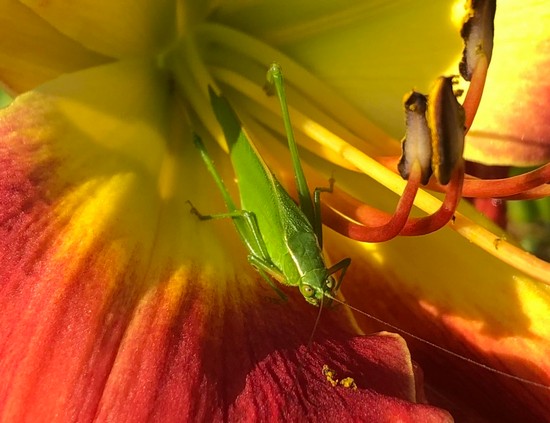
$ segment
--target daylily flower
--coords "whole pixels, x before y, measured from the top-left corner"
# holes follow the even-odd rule
[[[262,93],[265,71],[271,61],[280,61],[287,76],[290,104],[299,142],[317,154],[304,157],[316,182],[333,173],[340,189],[385,210],[395,200],[379,182],[402,192],[404,181],[373,159],[370,178],[335,166],[356,170],[362,159],[399,154],[400,146],[380,128],[391,130],[402,94],[414,85],[423,91],[460,51],[460,40],[448,17],[451,5],[442,1],[421,11],[404,1],[382,6],[367,1],[345,8],[338,2],[320,6],[319,2],[203,3],[185,1],[96,3],[11,1],[0,4],[0,78],[17,98],[0,115],[0,237],[3,323],[1,329],[0,371],[4,381],[0,394],[3,421],[176,420],[285,420],[450,421],[447,412],[425,404],[416,372],[401,338],[388,334],[356,336],[371,331],[372,322],[342,306],[325,311],[311,347],[306,345],[317,311],[290,288],[287,304],[270,300],[274,293],[247,263],[245,251],[229,222],[200,222],[190,213],[188,200],[205,212],[223,210],[222,201],[191,142],[192,130],[225,145],[207,98],[208,84],[218,87],[236,110],[266,162],[284,181],[289,172],[277,103]],[[456,215],[455,226],[424,238],[402,238],[379,244],[363,244],[327,231],[327,252],[332,259],[350,256],[354,260],[341,289],[354,305],[444,347],[527,380],[548,385],[548,287],[536,281],[548,275],[548,266],[493,236],[466,205]],[[445,374],[430,373],[430,382],[451,399],[432,398],[458,411],[488,416],[542,418],[548,415],[547,390],[466,365],[421,344],[417,349],[428,370],[445,367]],[[227,182],[232,174],[222,148],[210,149]],[[421,190],[416,205],[431,213],[441,201]],[[470,243],[459,234],[469,236],[494,255]],[[323,139],[346,140],[346,144],[321,144]],[[361,88],[369,78],[375,81],[371,90]],[[413,37],[397,36],[396,29],[417,35]],[[504,401],[513,392],[516,402]]]

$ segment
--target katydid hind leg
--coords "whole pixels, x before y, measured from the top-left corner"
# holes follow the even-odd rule
[[[313,226],[314,223],[314,211],[312,197],[308,187],[307,182],[301,163],[296,142],[294,136],[286,96],[283,77],[281,68],[277,63],[273,63],[270,68],[267,75],[268,83],[273,84],[280,104],[286,134],[288,141],[295,178],[299,199],[299,204],[302,211]]]

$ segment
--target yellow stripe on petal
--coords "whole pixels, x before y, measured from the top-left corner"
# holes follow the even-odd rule
[[[75,1],[57,0],[45,2],[36,0],[22,0],[22,2],[64,34],[92,50],[110,56],[117,57],[140,56],[158,50],[169,42],[175,35],[175,29],[176,3],[172,0],[142,1],[105,1],[79,0]]]
[[[211,182],[191,142],[191,128],[183,126],[182,111],[171,93],[168,79],[149,61],[136,60],[120,62],[67,75],[45,85],[38,90],[19,96],[0,118],[0,125],[4,125],[3,140],[7,146],[20,145],[33,151],[33,156],[22,154],[21,160],[32,160],[33,172],[55,173],[55,177],[48,176],[47,201],[54,204],[56,219],[62,222],[62,242],[58,247],[58,255],[80,257],[100,239],[105,237],[112,240],[114,249],[120,243],[135,243],[147,257],[154,245],[155,255],[170,257],[204,257],[208,254],[221,258],[222,245],[217,249],[211,247],[212,234],[202,237],[203,231],[214,232],[220,227],[217,223],[203,224],[191,214],[188,199],[207,212],[223,211],[222,201],[211,200],[207,189],[196,183],[197,178]],[[187,158],[195,153],[198,160],[191,166]],[[201,203],[199,198],[209,198],[208,203]]]
[[[13,94],[21,93],[37,86],[62,74],[107,62],[109,58],[90,51],[62,34],[26,7],[15,0],[3,0],[0,4],[0,79],[4,85]]]
[[[534,285],[530,280],[522,277],[517,277],[517,294],[519,302],[525,305],[524,312],[531,317],[531,323],[530,330],[540,339],[550,339],[550,291],[547,287]],[[550,356],[545,354],[545,360],[549,360]]]

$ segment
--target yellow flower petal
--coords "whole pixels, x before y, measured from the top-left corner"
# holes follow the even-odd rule
[[[550,3],[543,0],[534,0],[520,3],[512,1],[499,2],[496,13],[494,50],[483,95],[476,118],[468,135],[464,154],[466,159],[490,165],[530,166],[542,164],[550,160],[550,84],[547,70],[550,64]]]
[[[81,45],[67,38],[27,8],[15,0],[5,0],[0,3],[0,79],[6,88],[12,93],[21,93],[58,76],[65,73],[104,63],[109,59],[86,49]]]
[[[21,0],[27,6],[61,32],[91,50],[114,57],[142,56],[157,50],[169,42],[175,36],[175,28],[176,4],[173,0],[109,1],[100,2],[88,0],[79,0],[75,1],[57,0],[45,2],[37,0]]]
[[[412,88],[427,92],[435,78],[448,68],[451,63],[455,63],[456,71],[462,48],[462,41],[451,14],[454,2],[450,1],[431,2],[420,6],[409,0],[388,2],[368,1],[351,3],[342,1],[326,2],[320,5],[317,1],[300,2],[299,6],[290,1],[268,1],[222,5],[216,15],[216,20],[232,25],[255,36],[290,56],[335,90],[344,98],[395,137],[399,138],[404,134],[401,97]]]

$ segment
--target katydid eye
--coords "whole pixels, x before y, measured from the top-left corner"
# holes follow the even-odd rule
[[[308,285],[302,285],[300,288],[300,290],[303,296],[306,297],[310,297],[314,295],[314,291],[312,287]]]
[[[333,285],[333,280],[332,278],[328,278],[326,282],[326,286],[327,288],[332,289],[334,284]]]

